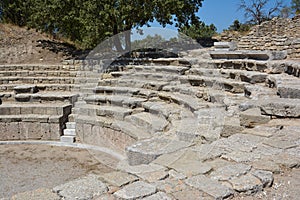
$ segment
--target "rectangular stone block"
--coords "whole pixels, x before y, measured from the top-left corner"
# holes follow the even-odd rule
[[[270,121],[270,117],[269,116],[265,116],[261,114],[261,110],[258,108],[252,108],[240,113],[240,125],[246,127],[253,127],[260,124],[265,124],[269,122]]]

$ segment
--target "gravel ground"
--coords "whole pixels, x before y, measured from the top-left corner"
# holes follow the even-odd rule
[[[15,194],[27,191],[35,190],[41,188],[47,188],[51,189],[56,186],[66,182],[72,180],[90,173],[100,174],[112,171],[110,167],[99,162],[95,157],[91,155],[89,151],[82,149],[42,145],[0,145],[0,198],[9,198]],[[113,165],[115,161],[108,156],[103,154],[104,161]]]

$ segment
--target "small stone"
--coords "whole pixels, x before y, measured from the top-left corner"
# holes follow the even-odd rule
[[[260,170],[256,170],[251,173],[251,174],[257,178],[262,182],[264,187],[271,187],[273,183],[274,179],[273,177],[273,173],[269,171]]]
[[[223,199],[233,195],[233,193],[232,189],[220,184],[219,182],[211,179],[203,175],[199,175],[190,178],[185,181],[187,185],[189,185],[202,191],[210,195],[216,199]]]
[[[156,189],[154,186],[147,183],[140,181],[138,181],[124,187],[120,190],[113,194],[118,198],[123,199],[134,199],[141,198],[152,195],[152,194],[156,193]]]

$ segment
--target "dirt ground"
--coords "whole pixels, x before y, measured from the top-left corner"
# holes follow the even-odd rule
[[[58,64],[65,59],[71,58],[83,52],[77,51],[73,45],[67,43],[60,40],[56,39],[52,36],[40,33],[33,29],[29,29],[25,27],[22,28],[14,25],[8,24],[4,24],[0,23],[0,64],[36,64],[41,63],[54,64]]]
[[[16,194],[21,192],[35,190],[41,188],[47,188],[51,189],[56,186],[66,182],[72,180],[90,173],[100,174],[110,172],[112,169],[108,166],[99,162],[96,158],[91,155],[89,151],[82,149],[42,145],[0,145],[0,199],[5,197],[8,198]],[[113,162],[107,155],[103,155],[103,158]]]

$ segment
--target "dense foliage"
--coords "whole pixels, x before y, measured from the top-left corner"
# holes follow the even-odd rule
[[[217,29],[213,24],[209,25],[207,25],[203,22],[200,22],[193,24],[189,26],[184,26],[179,29],[180,32],[196,40],[206,38],[210,38],[214,35],[216,34]]]
[[[202,0],[110,0],[66,0],[62,1],[58,0],[0,0],[0,8],[3,21],[23,26],[27,26],[33,28],[52,34],[59,34],[72,40],[86,48],[94,47],[96,45],[107,37],[135,28],[147,25],[155,20],[162,25],[172,24],[179,28],[200,22],[196,14],[202,5]],[[130,34],[126,36],[126,43],[125,47],[129,47]],[[120,41],[116,41],[116,48],[122,48]]]
[[[229,26],[228,30],[231,31],[246,32],[250,30],[251,26],[250,24],[244,24],[239,21],[240,20],[235,20],[232,25]]]

